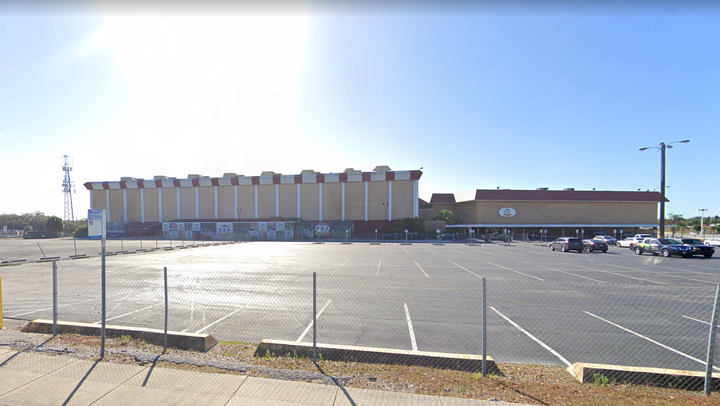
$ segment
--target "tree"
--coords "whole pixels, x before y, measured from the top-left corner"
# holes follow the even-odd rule
[[[666,224],[670,225],[674,225],[677,226],[678,230],[682,235],[682,229],[687,226],[687,221],[683,216],[682,214],[676,214],[670,213],[667,220],[666,219]],[[674,236],[675,232],[673,232]]]
[[[410,232],[425,233],[425,220],[417,217],[413,218],[409,217],[405,217],[398,220],[395,227],[395,232],[404,233],[406,229]]]
[[[46,228],[51,231],[52,231],[57,234],[61,233],[63,231],[64,225],[62,219],[56,216],[52,216],[47,219],[46,224]]]
[[[433,219],[436,220],[441,221],[445,221],[447,225],[451,225],[456,224],[458,223],[457,216],[452,211],[448,210],[443,210],[438,213],[438,215]]]

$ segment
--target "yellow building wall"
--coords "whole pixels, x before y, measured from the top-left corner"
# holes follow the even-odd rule
[[[365,220],[365,182],[347,182],[345,189],[346,199],[345,203],[346,211],[346,220]],[[379,201],[375,202],[368,202],[369,205],[369,218],[373,218],[370,213],[379,212],[381,216],[383,208]],[[375,203],[379,208],[373,206]],[[381,220],[383,217],[379,217]]]
[[[199,193],[199,204],[200,208],[199,215],[200,219],[215,219],[215,195],[213,186],[198,187]]]
[[[179,189],[172,187],[174,188],[164,188],[158,189],[161,191],[163,203],[162,202],[163,210],[163,221],[168,221],[173,220],[178,218],[177,211],[177,190]]]
[[[268,218],[276,216],[276,196],[275,185],[258,185],[258,214],[259,218]]]
[[[218,186],[218,219],[235,219],[235,207],[234,186]]]
[[[301,184],[300,192],[301,208],[300,214],[302,220],[319,220],[319,184]]]
[[[382,204],[383,203],[389,203],[388,184],[387,182],[368,182],[368,220],[385,220],[386,210]],[[386,211],[389,218],[392,213],[390,220],[398,218],[395,212],[390,213],[390,209]]]
[[[323,219],[342,219],[342,187],[340,183],[323,183],[323,202],[322,206],[323,212]]]
[[[279,205],[279,211],[280,217],[287,218],[293,218],[297,217],[297,184],[279,184],[279,194],[280,198]]]
[[[127,209],[128,207],[126,222],[142,222],[141,195],[141,189],[127,189]],[[117,211],[123,214],[123,208],[122,203]]]
[[[408,217],[413,217],[413,202],[414,198],[413,187],[413,181],[393,181],[392,186],[392,191],[393,203],[392,201],[393,217],[396,219]],[[388,182],[380,182],[385,184]]]
[[[124,208],[123,195],[123,190],[110,190],[110,212],[106,214],[108,214],[108,218],[110,222],[117,222],[122,221],[121,216],[119,213],[123,213]]]
[[[184,188],[180,188],[180,205],[181,209],[180,216],[181,219],[196,219],[195,187],[186,187]]]
[[[238,186],[238,200],[239,218],[251,219],[255,218],[255,190],[253,185],[245,185],[241,186]]]
[[[107,206],[106,191],[104,190],[91,190],[92,196],[92,201],[93,205],[92,209],[96,209],[107,210]]]
[[[158,199],[159,189],[145,189],[145,222],[155,222],[159,221],[159,212]]]

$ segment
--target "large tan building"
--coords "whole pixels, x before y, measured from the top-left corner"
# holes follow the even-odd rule
[[[577,191],[573,189],[555,190],[541,188],[534,190],[506,190],[496,189],[484,190],[480,189],[468,192],[451,194],[433,194],[430,202],[421,206],[421,217],[427,220],[434,218],[443,210],[449,210],[456,214],[459,224],[447,226],[462,233],[474,232],[479,235],[496,232],[517,235],[539,234],[541,230],[546,230],[550,236],[573,236],[578,232],[588,236],[594,231],[601,230],[615,235],[635,233],[639,230],[651,230],[658,227],[657,207],[662,195],[658,192],[602,191]]]

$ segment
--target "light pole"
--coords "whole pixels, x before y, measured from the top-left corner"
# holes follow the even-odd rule
[[[698,209],[701,213],[700,230],[700,234],[701,238],[704,238],[703,226],[704,218],[704,212],[708,210],[709,209]]]
[[[660,209],[660,224],[659,237],[664,239],[665,217],[665,152],[667,148],[672,148],[671,144],[680,143],[687,143],[691,140],[681,140],[668,143],[661,142],[658,147],[644,147],[639,149],[640,151],[644,151],[648,149],[654,148],[658,149],[661,153],[661,183],[660,187],[661,191]]]

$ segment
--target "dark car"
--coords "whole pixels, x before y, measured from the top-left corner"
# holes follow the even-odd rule
[[[585,247],[585,252],[592,252],[599,251],[605,253],[608,251],[608,244],[604,240],[595,238],[593,239],[586,239],[582,241]]]
[[[447,240],[456,241],[457,239],[457,235],[455,234],[449,233],[445,233],[440,236],[440,240]]]
[[[576,251],[580,253],[584,251],[585,246],[580,238],[570,237],[560,237],[553,241],[550,245],[551,252],[557,249],[563,252],[572,251]]]
[[[195,240],[210,240],[212,239],[210,235],[208,235],[200,233],[196,233],[192,235]]]
[[[689,256],[700,255],[704,256],[706,258],[711,258],[715,251],[713,247],[706,245],[698,239],[688,238],[681,238],[680,240],[683,244],[692,248],[690,252]]]
[[[692,248],[682,244],[679,240],[668,238],[645,238],[644,240],[633,248],[635,254],[640,255],[644,253],[650,253],[657,256],[661,254],[665,257],[669,257],[673,255],[677,256],[681,256],[686,258],[690,256]]]

